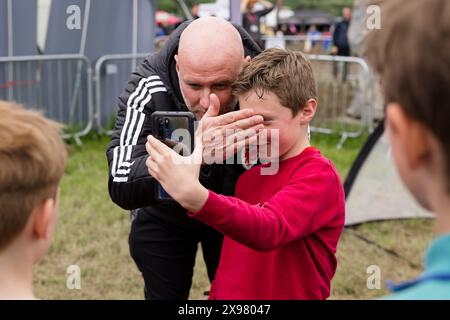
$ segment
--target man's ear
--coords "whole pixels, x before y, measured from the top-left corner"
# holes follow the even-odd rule
[[[391,144],[392,148],[398,148],[397,152],[402,152],[407,165],[411,170],[418,169],[430,155],[430,144],[428,140],[428,130],[421,123],[407,115],[402,107],[397,103],[389,103],[386,108],[386,126]]]
[[[311,98],[305,103],[304,107],[300,112],[300,124],[303,125],[307,125],[310,123],[314,116],[317,108],[317,102],[316,100]]]
[[[247,66],[250,62],[251,61],[251,57],[249,56],[247,56],[244,58],[243,67]]]
[[[32,214],[33,218],[33,233],[36,238],[43,240],[48,240],[52,235],[55,223],[56,223],[56,212],[57,214],[56,205],[56,200],[51,198],[47,198],[42,202],[34,209]]]
[[[176,71],[179,72],[178,56],[179,55],[176,55],[175,54],[174,59],[176,63]]]

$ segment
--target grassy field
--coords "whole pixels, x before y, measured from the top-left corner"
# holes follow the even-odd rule
[[[109,138],[93,136],[85,139],[82,147],[70,145],[70,157],[61,189],[61,206],[59,220],[53,243],[48,254],[35,270],[35,294],[41,299],[143,299],[143,281],[128,252],[129,214],[116,206],[110,200],[107,189],[107,181],[108,177],[105,151]],[[369,223],[350,229],[345,230],[338,248],[338,268],[333,284],[331,299],[364,299],[381,296],[387,293],[384,282],[387,278],[396,281],[408,279],[420,273],[422,265],[423,252],[432,238],[433,220],[405,220],[399,221]],[[326,156],[333,160],[342,177],[344,178],[364,139],[348,140],[343,149],[339,150],[335,148],[339,138],[319,135],[313,135],[313,144],[321,149]],[[205,299],[202,293],[210,288],[201,254],[198,255],[190,299]],[[368,275],[366,271],[369,265],[376,265],[380,267],[383,287],[379,290],[369,290],[366,285]],[[71,265],[79,265],[81,272],[81,290],[71,290],[66,287],[67,269]],[[361,235],[379,245],[372,245],[361,239]],[[395,251],[398,256],[386,252],[380,246]]]

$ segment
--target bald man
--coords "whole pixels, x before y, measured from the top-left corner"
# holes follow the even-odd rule
[[[200,222],[188,217],[187,212],[177,202],[163,203],[154,198],[157,182],[149,175],[146,165],[147,153],[145,147],[147,136],[152,133],[151,114],[155,111],[191,111],[202,124],[202,128],[210,134],[223,132],[225,128],[252,129],[263,121],[262,117],[253,114],[247,110],[238,111],[237,100],[231,95],[231,85],[243,67],[251,58],[259,53],[260,49],[243,29],[218,18],[209,17],[186,22],[176,29],[159,52],[148,57],[132,75],[124,91],[120,96],[115,128],[107,152],[109,167],[109,193],[114,203],[127,210],[131,210],[132,222],[129,241],[131,255],[144,278],[146,299],[188,299],[198,244],[201,243],[209,279],[213,280],[219,260],[223,236]],[[238,164],[214,164],[202,166],[200,181],[211,190],[226,195],[233,195],[236,181],[245,168]],[[224,147],[219,145],[208,146],[208,141],[204,139],[205,151]]]

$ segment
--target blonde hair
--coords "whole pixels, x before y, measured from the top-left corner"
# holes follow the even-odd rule
[[[19,105],[10,102],[0,101],[0,112],[1,116],[0,123],[0,250],[7,246],[15,236],[19,234],[25,226],[33,209],[43,201],[47,199],[56,197],[59,183],[63,175],[67,154],[64,142],[61,136],[61,125],[46,118],[37,111],[28,111]]]

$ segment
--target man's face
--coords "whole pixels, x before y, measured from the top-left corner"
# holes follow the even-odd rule
[[[191,9],[191,14],[194,16],[198,16],[199,10],[199,5],[194,5]]]
[[[251,12],[253,9],[256,2],[257,1],[251,0],[247,3],[247,10]]]
[[[177,58],[177,68],[180,86],[181,91],[186,105],[191,112],[193,112],[197,120],[201,119],[208,109],[210,104],[209,97],[211,93],[216,94],[219,99],[221,108],[221,114],[231,111],[237,103],[237,99],[231,94],[231,86],[237,77],[240,71],[240,63],[228,63],[228,61],[223,61],[223,63],[191,63]]]
[[[344,8],[343,11],[343,18],[348,21],[351,20],[351,15],[352,13],[350,8]]]

